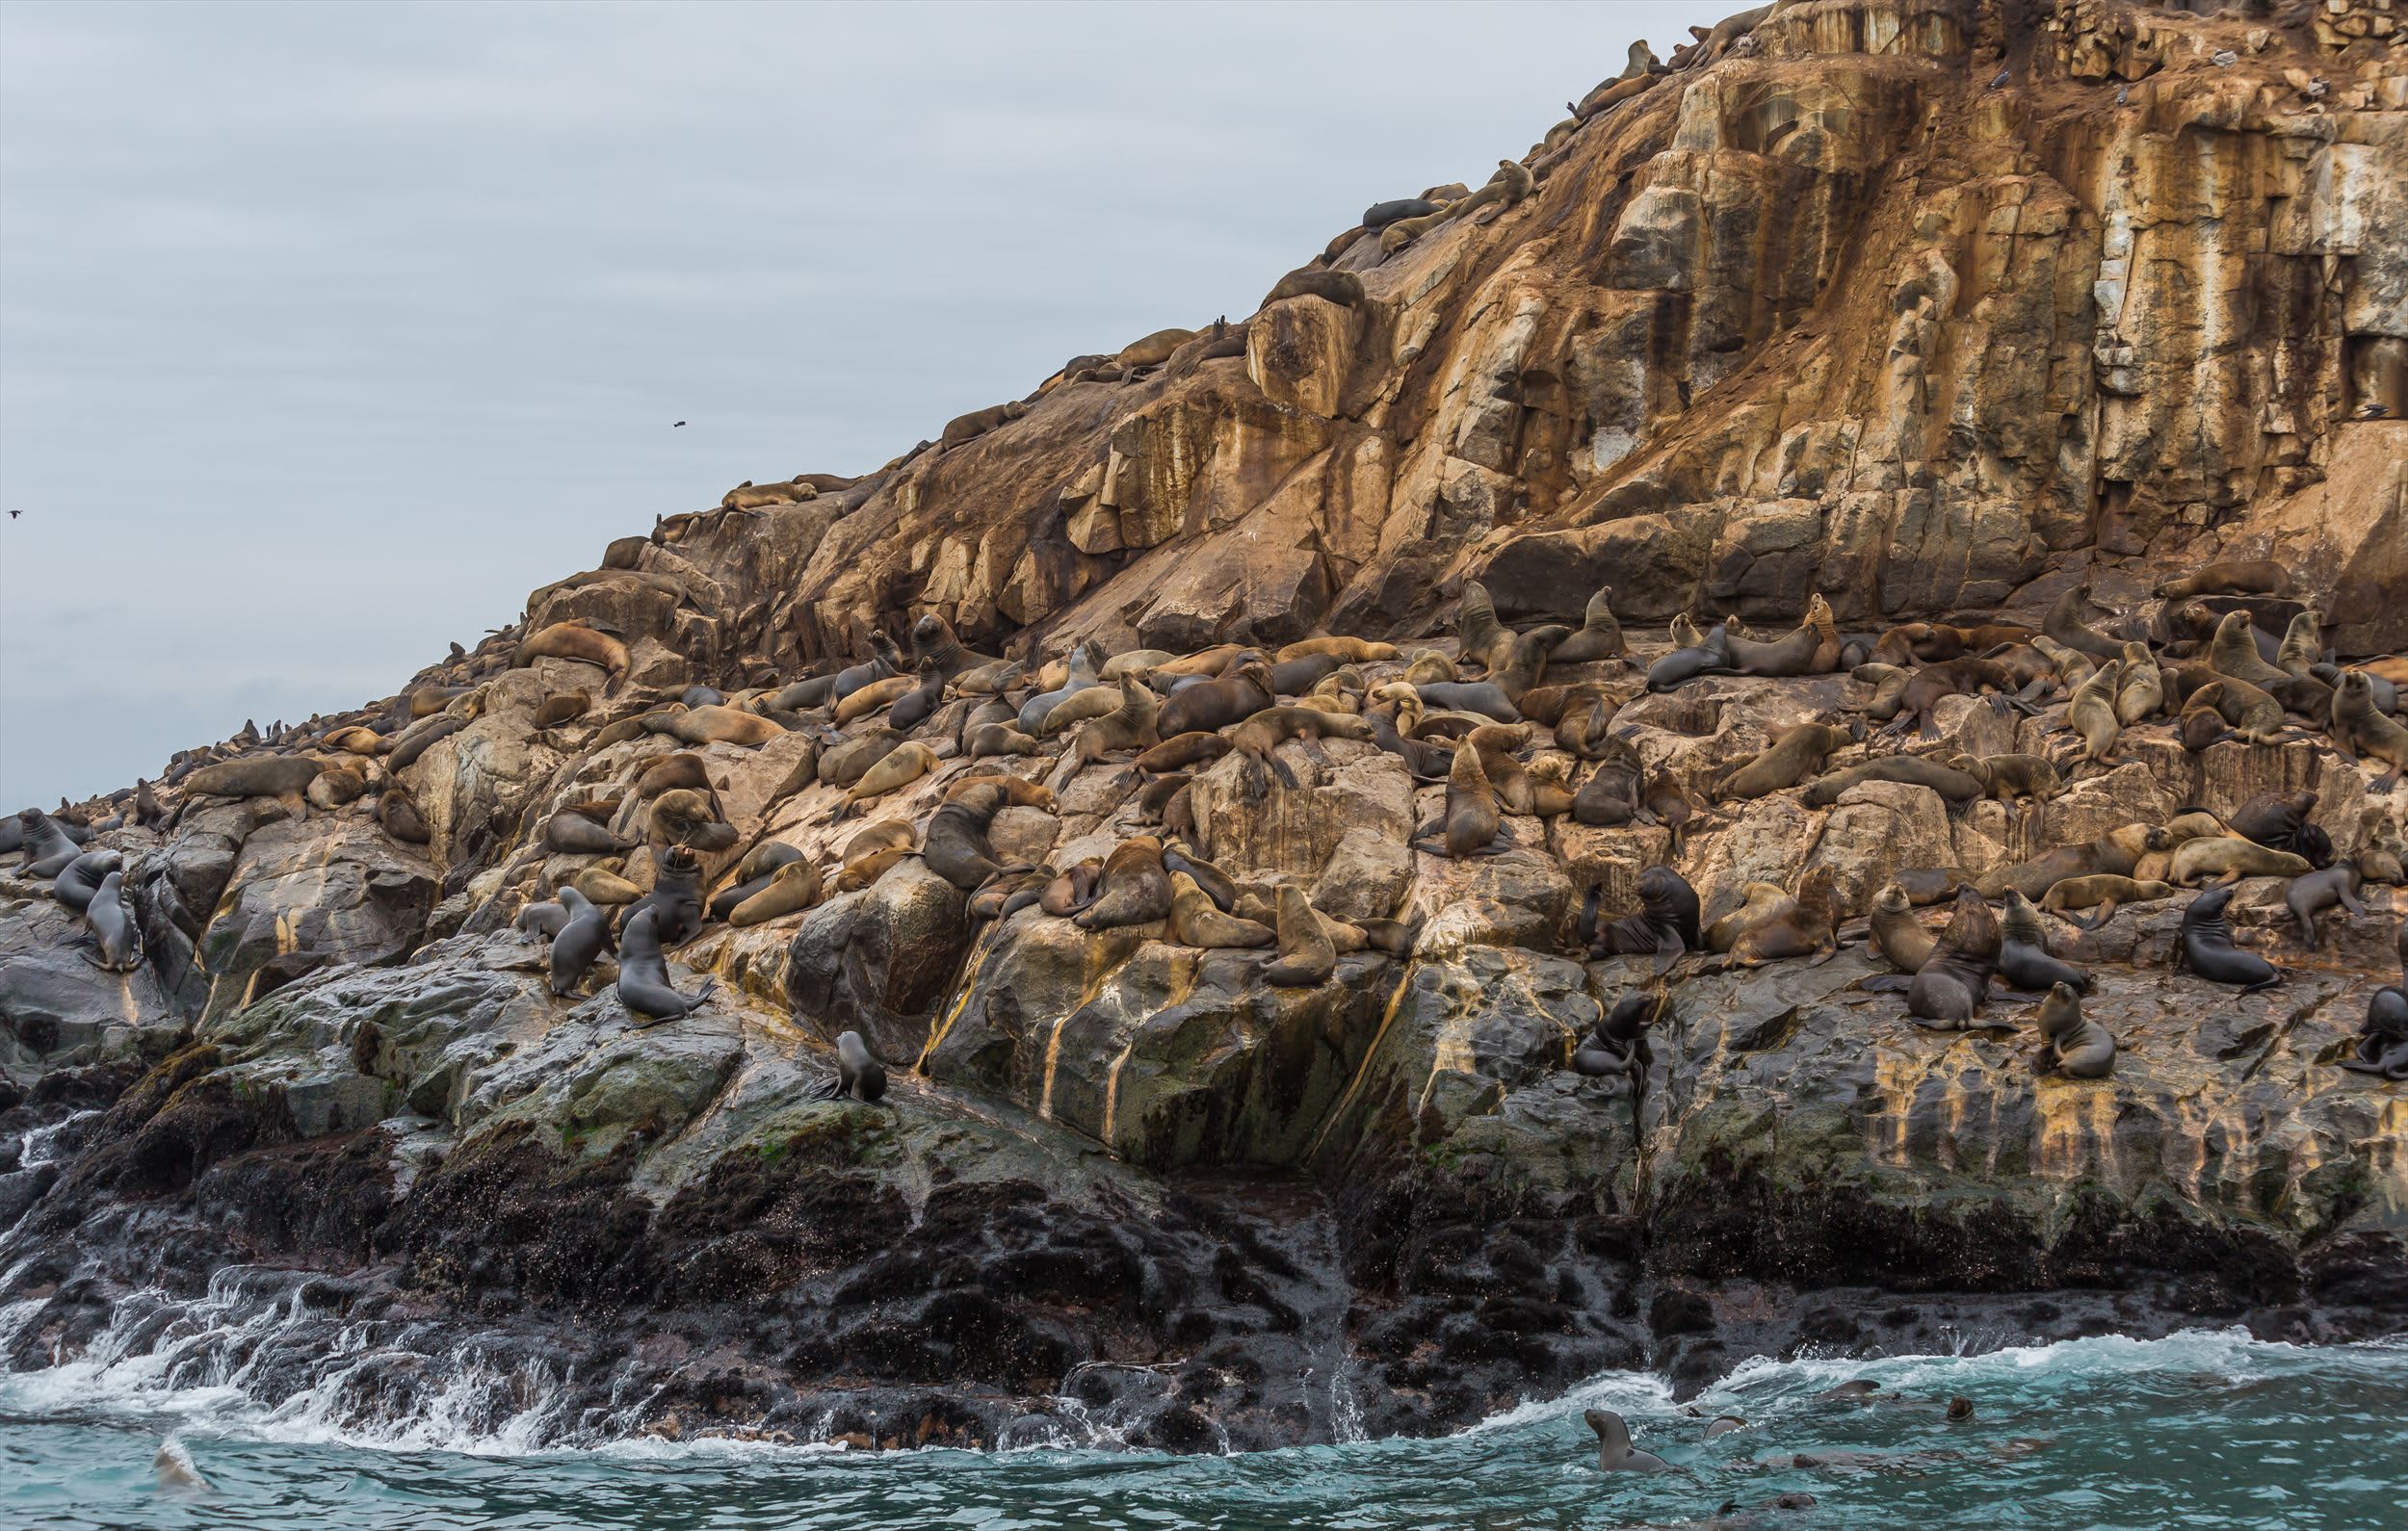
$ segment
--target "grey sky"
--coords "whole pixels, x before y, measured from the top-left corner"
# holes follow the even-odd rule
[[[515,616],[529,588],[594,563],[608,539],[712,502],[735,480],[872,468],[963,411],[1022,395],[1066,356],[1250,306],[1372,201],[1486,173],[1524,149],[1646,35],[1662,50],[1713,13],[1666,4],[1041,7],[42,5],[0,4],[0,506],[25,514],[0,523],[0,810],[125,785],[179,747],[387,694],[421,664]]]

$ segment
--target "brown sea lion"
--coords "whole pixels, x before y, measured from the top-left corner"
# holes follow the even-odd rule
[[[1460,660],[1479,663],[1492,673],[1509,660],[1516,636],[1499,622],[1490,593],[1479,581],[1466,582],[1458,605],[1457,627]]]
[[[1168,938],[1181,945],[1201,948],[1251,948],[1271,946],[1279,937],[1269,926],[1225,914],[1187,872],[1175,870],[1169,873],[1172,897],[1168,920]]]
[[[1053,793],[1046,788],[1015,777],[978,777],[955,786],[929,820],[921,852],[929,869],[963,892],[974,892],[995,876],[1027,870],[1026,866],[1008,866],[996,860],[986,838],[995,816],[1008,806],[1036,806],[1050,811],[1054,805]]]
[[[655,733],[667,733],[691,745],[724,743],[755,747],[783,736],[788,730],[770,718],[726,704],[689,708],[672,703],[666,715],[654,714],[645,720]]]
[[[916,741],[906,741],[884,755],[865,771],[848,791],[846,805],[839,810],[837,817],[845,817],[857,810],[860,804],[908,785],[936,767],[940,761],[931,746]]]
[[[2051,886],[2038,904],[2042,911],[2059,913],[2080,909],[2097,909],[2090,921],[2072,921],[2081,929],[2097,929],[2112,917],[2117,908],[2124,903],[2154,901],[2173,896],[2178,891],[2171,883],[2106,873],[2061,879]]]
[[[840,728],[859,717],[885,708],[906,693],[915,689],[920,682],[912,677],[899,675],[874,681],[855,689],[834,705],[833,719]]]
[[[1194,731],[1215,731],[1237,723],[1277,703],[1277,691],[1268,665],[1250,662],[1228,675],[1181,688],[1162,703],[1157,714],[1157,729],[1164,739]]]
[[[2175,841],[2163,827],[2132,822],[2085,843],[2055,847],[2037,857],[1982,874],[1973,884],[1984,897],[1998,896],[2012,887],[2028,898],[2041,899],[2057,881],[2105,873],[2131,876],[2143,854],[2175,849]]]
[[[1334,973],[1338,953],[1317,911],[1313,909],[1302,891],[1292,884],[1282,884],[1277,892],[1277,958],[1260,970],[1263,980],[1275,987],[1310,987],[1327,982]]]
[[[1483,771],[1478,747],[1468,738],[1457,745],[1448,780],[1445,806],[1440,820],[1423,826],[1414,844],[1419,848],[1456,858],[1494,853],[1510,846],[1497,844],[1502,823],[1497,797]],[[1428,843],[1426,837],[1443,833],[1438,844]]]
[[[799,475],[794,480],[756,485],[748,480],[722,495],[720,506],[725,509],[753,509],[805,502],[816,498],[820,490]]]
[[[550,695],[538,706],[535,717],[535,726],[539,729],[548,729],[584,716],[590,708],[590,693],[581,689]]]
[[[1117,686],[1118,705],[1114,710],[1085,721],[1048,782],[1057,791],[1088,763],[1101,761],[1119,751],[1151,749],[1162,742],[1157,728],[1159,704],[1154,694],[1130,674],[1122,676]]]
[[[1228,740],[1218,733],[1197,730],[1177,735],[1143,752],[1133,764],[1141,774],[1152,775],[1179,771],[1209,763],[1229,752],[1231,746]]]
[[[2285,672],[2298,678],[2313,678],[2312,669],[2323,660],[2324,652],[2320,635],[2322,617],[2315,609],[2307,609],[2295,615],[2284,634],[2274,663]]]
[[[2117,688],[2122,677],[2121,659],[2108,661],[2073,690],[2066,714],[2067,725],[2083,740],[2081,758],[2086,764],[2103,761],[2111,754],[2119,738],[2121,727],[2115,708]]]
[[[1025,417],[1029,405],[1019,401],[1011,402],[966,413],[950,420],[940,433],[939,448],[946,450],[956,448],[1008,422]]]
[[[999,662],[988,656],[970,651],[961,644],[952,626],[943,616],[931,611],[924,614],[915,621],[907,636],[915,667],[933,664],[947,683],[976,668]]]
[[[1599,827],[1618,827],[1642,817],[1653,817],[1642,809],[1639,792],[1644,768],[1635,747],[1626,740],[1610,737],[1597,768],[1574,796],[1570,814],[1580,823]]]
[[[522,668],[541,658],[556,658],[595,664],[607,670],[604,695],[615,695],[627,673],[630,662],[627,646],[616,637],[589,626],[583,618],[550,624],[517,645],[512,663]]]
[[[260,755],[215,763],[198,768],[184,778],[182,786],[187,796],[221,796],[237,798],[258,796],[286,796],[303,793],[325,767],[315,757]]]
[[[736,928],[746,928],[816,906],[822,895],[822,876],[818,869],[807,861],[796,861],[780,867],[771,875],[768,885],[735,905],[725,920]]]
[[[2167,600],[2184,600],[2200,595],[2286,595],[2292,586],[2289,570],[2271,560],[2228,560],[2210,563],[2188,574],[2164,581],[2156,587],[2156,595]]]
[[[1726,771],[1715,784],[1713,795],[1719,800],[1756,799],[1792,787],[1819,770],[1828,755],[1856,743],[1864,731],[1860,722],[1854,731],[1814,720],[1772,729],[1769,747]]]
[[[2209,647],[2209,663],[2218,674],[2246,683],[2275,697],[2287,709],[2314,718],[2325,715],[2331,706],[2332,688],[2311,676],[2295,676],[2262,658],[2249,612],[2235,610],[2220,620]]]
[[[1703,932],[1705,951],[1727,954],[1739,938],[1757,926],[1778,917],[1792,907],[1793,901],[1786,890],[1773,883],[1748,880],[1740,889],[1741,904],[1707,924]]]
[[[1983,795],[1983,784],[1970,773],[1935,760],[1918,756],[1898,755],[1875,758],[1819,777],[1804,791],[1800,799],[1807,807],[1819,808],[1833,806],[1847,790],[1863,782],[1886,782],[1922,786],[1934,791],[1950,803],[1963,803]]]
[[[1291,790],[1298,785],[1293,771],[1277,757],[1277,745],[1292,739],[1300,741],[1308,755],[1319,758],[1318,741],[1324,738],[1343,738],[1371,742],[1374,733],[1362,719],[1309,708],[1280,706],[1259,710],[1233,728],[1228,735],[1233,751],[1248,758],[1246,777],[1248,800],[1259,801],[1268,791],[1269,778],[1274,775]]]
[[[2185,723],[2189,716],[2211,713],[2231,728],[2233,735],[2249,743],[2270,743],[2288,737],[2283,705],[2272,696],[2250,683],[2227,676],[2190,691],[2184,705]]]
[[[1167,918],[1171,899],[1170,883],[1162,862],[1162,841],[1150,836],[1139,836],[1118,843],[1105,862],[1102,891],[1093,903],[1076,917],[1076,922],[1086,929],[1100,929],[1153,922]]]
[[[1817,967],[1837,955],[1839,947],[1832,914],[1834,892],[1828,869],[1818,868],[1803,877],[1797,895],[1770,919],[1742,932],[1732,945],[1725,967],[1751,967],[1777,960],[1805,956]]]
[[[859,782],[865,773],[905,742],[899,732],[883,725],[875,727],[846,741],[824,750],[817,761],[817,777],[822,784],[849,788]]]
[[[1043,748],[1042,741],[1020,732],[1008,722],[993,722],[970,727],[962,736],[962,747],[965,758],[978,759],[998,756],[1021,756],[1038,754]]]
[[[1874,895],[1870,906],[1870,923],[1873,944],[1889,963],[1902,973],[1912,974],[1920,970],[1937,947],[1937,940],[1913,918],[1913,905],[1904,887],[1896,881],[1884,885]]]
[[[1627,648],[1623,634],[1611,609],[1612,586],[1602,586],[1586,603],[1582,627],[1556,646],[1550,661],[1559,663],[1580,663],[1626,658]]]
[[[1959,891],[1951,918],[1931,956],[1919,968],[1908,989],[1908,1012],[1917,1024],[1943,1029],[1967,1029],[1985,1001],[1989,981],[2001,952],[2002,935],[1994,914],[1978,891],[1969,888]]]
[[[1102,880],[1104,862],[1099,858],[1088,858],[1055,875],[1048,883],[1039,898],[1039,906],[1043,913],[1056,918],[1070,918],[1090,904]]]
[[[2385,793],[2392,791],[2408,770],[2408,728],[2376,709],[2368,676],[2362,669],[2343,670],[2339,686],[2334,689],[2329,711],[2329,734],[2343,756],[2355,765],[2363,755],[2390,764],[2392,770],[2377,781],[2372,791]]]
[[[2102,661],[2121,657],[2122,640],[2110,638],[2082,622],[2082,613],[2087,608],[2090,585],[2085,582],[2068,588],[2053,606],[2043,624],[2042,633],[2052,640]]]
[[[2111,1072],[2117,1047],[2113,1038],[2102,1025],[2082,1014],[2076,987],[2061,980],[2053,983],[2034,1022],[2043,1043],[2036,1073],[2058,1073],[2074,1078],[2101,1078]]]
[[[1307,638],[1287,644],[1270,657],[1274,665],[1309,656],[1333,657],[1347,663],[1364,663],[1396,660],[1400,654],[1394,644],[1348,636],[1333,636]]]
[[[2240,837],[2219,836],[2189,839],[2175,848],[2168,880],[2182,887],[2195,886],[2203,879],[2212,877],[2219,886],[2237,882],[2242,877],[2266,875],[2295,877],[2313,870],[2306,859],[2290,852],[2274,849]]]
[[[1934,711],[1939,700],[1951,695],[1976,696],[1991,692],[2013,693],[2022,686],[2013,672],[1996,662],[1977,658],[1962,658],[1924,666],[1909,679],[1898,696],[1898,711],[1886,732],[1897,733],[1918,724],[1923,738],[1935,739],[1940,736]]]
[[[2158,663],[2146,643],[2135,640],[2125,643],[2113,709],[2118,724],[2128,728],[2139,723],[2158,713],[2163,701],[2162,680]]]
[[[698,755],[686,751],[679,751],[660,758],[648,765],[638,777],[630,791],[634,802],[644,802],[670,791],[689,790],[708,792],[713,790],[704,763]]]
[[[1831,610],[1819,592],[1810,598],[1806,614],[1799,627],[1782,638],[1763,643],[1730,634],[1726,641],[1732,663],[1741,674],[1764,677],[1793,677],[1813,673],[1814,662],[1827,643],[1834,659],[1840,646]]]
[[[830,892],[840,894],[863,890],[875,885],[886,872],[911,853],[906,846],[886,846],[847,861],[827,885]]]

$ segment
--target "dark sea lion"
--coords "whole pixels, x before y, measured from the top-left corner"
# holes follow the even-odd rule
[[[1938,941],[1913,918],[1911,901],[1903,885],[1892,881],[1877,891],[1871,903],[1869,922],[1874,946],[1894,968],[1905,975],[1917,973],[1935,951]]]
[[[892,700],[888,710],[887,725],[908,733],[928,719],[942,703],[947,678],[940,666],[930,660],[920,661],[916,685]]]
[[[678,699],[681,704],[690,709],[724,705],[726,699],[723,693],[714,687],[697,683],[687,687]]]
[[[318,760],[307,756],[252,756],[207,766],[192,773],[183,784],[187,794],[231,797],[282,796],[303,792],[324,767]],[[399,770],[407,764],[397,748],[387,769]]]
[[[2108,637],[2086,625],[2081,619],[2088,603],[2090,585],[2085,582],[2068,588],[2052,607],[2043,624],[2043,635],[2056,642],[2101,661],[2121,658],[2122,640]]]
[[[2318,911],[2338,905],[2352,917],[2362,917],[2368,912],[2357,896],[2363,880],[2356,863],[2344,861],[2320,870],[2294,877],[2286,891],[2286,905],[2299,925],[2302,942],[2312,952],[2318,947],[2318,933],[2314,917]]]
[[[1440,204],[1422,197],[1406,197],[1373,204],[1363,215],[1360,225],[1363,230],[1374,233],[1382,231],[1390,224],[1404,219],[1424,217],[1438,211]]]
[[[513,928],[518,934],[549,941],[557,938],[568,921],[569,911],[564,905],[556,900],[530,901],[522,907],[513,921]]]
[[[2362,755],[2386,762],[2392,768],[2371,790],[2388,794],[2408,771],[2408,728],[2374,708],[2370,680],[2363,670],[2345,669],[2333,692],[2329,710],[2330,734],[2339,751],[2354,765]]]
[[[1924,757],[1898,755],[1870,760],[1817,778],[1800,798],[1807,807],[1821,808],[1833,806],[1846,790],[1862,782],[1900,783],[1929,788],[1949,803],[1964,803],[1983,794],[1983,784],[1970,773]]]
[[[546,848],[563,854],[618,854],[633,848],[634,842],[622,840],[591,817],[567,810],[552,814],[545,821],[542,837]]]
[[[1043,786],[1013,777],[981,777],[955,787],[930,818],[924,838],[923,856],[930,869],[965,893],[975,892],[993,877],[1029,870],[1025,865],[1007,866],[995,860],[987,836],[994,817],[1007,806],[1032,806],[1050,811],[1055,807],[1054,793]]]
[[[1277,958],[1261,969],[1263,981],[1276,987],[1313,987],[1327,982],[1335,971],[1337,952],[1321,920],[1301,890],[1291,884],[1282,884],[1277,891]]]
[[[849,1029],[837,1037],[839,1071],[837,1078],[820,1087],[816,1094],[821,1100],[850,1100],[862,1103],[876,1104],[883,1096],[887,1087],[887,1077],[857,1031]]]
[[[2186,967],[2212,982],[2238,985],[2242,994],[2271,987],[2281,982],[2281,973],[2263,958],[2235,947],[2232,928],[2225,912],[2234,891],[2228,886],[2211,889],[2194,898],[2184,912],[2172,962],[2177,972]]]
[[[1815,661],[1827,644],[1834,660],[1840,647],[1831,610],[1819,592],[1810,598],[1807,612],[1799,627],[1780,639],[1763,643],[1726,633],[1726,645],[1733,664],[1741,675],[1767,677],[1793,677],[1814,673]]]
[[[1811,721],[1773,729],[1768,748],[1731,768],[1715,783],[1714,795],[1719,800],[1752,800],[1793,786],[1819,768],[1829,754],[1851,746],[1862,735],[1862,723],[1855,730]]]
[[[1258,305],[1258,310],[1292,298],[1310,296],[1346,307],[1352,307],[1364,302],[1365,292],[1360,275],[1350,271],[1307,267],[1289,272],[1281,278]]]
[[[1189,686],[1174,692],[1159,708],[1156,720],[1159,734],[1166,740],[1188,732],[1216,731],[1242,721],[1264,709],[1276,705],[1277,690],[1269,667],[1258,662],[1243,664],[1233,673]]]
[[[2055,765],[2045,757],[2021,752],[1979,757],[1959,753],[1950,756],[1944,764],[1978,781],[1982,794],[2004,803],[2019,797],[2052,798],[2063,791],[2062,780]]]
[[[1627,740],[1612,738],[1597,768],[1574,796],[1570,814],[1579,823],[1600,827],[1618,827],[1641,817],[1640,785],[1644,767],[1635,748]]]
[[[1645,687],[1650,693],[1667,692],[1699,676],[1737,673],[1731,662],[1727,627],[1718,625],[1705,634],[1699,645],[1679,649],[1658,660],[1647,670]]]
[[[572,996],[579,981],[611,942],[610,919],[604,908],[589,900],[577,887],[563,885],[557,895],[567,919],[553,939],[549,959],[550,993],[558,997]]]
[[[771,694],[766,700],[766,706],[772,710],[790,713],[797,713],[827,705],[838,676],[835,672],[796,682]]]
[[[1508,847],[1496,844],[1503,823],[1496,794],[1482,769],[1478,746],[1468,739],[1458,743],[1451,767],[1441,819],[1421,827],[1415,843],[1418,848],[1456,858],[1494,853]],[[1426,843],[1426,837],[1436,834],[1442,837],[1437,844]]]
[[[587,691],[577,690],[548,696],[537,708],[535,717],[535,726],[539,729],[548,729],[582,717],[590,710],[590,696]]]
[[[658,861],[653,888],[629,908],[621,923],[622,941],[624,928],[639,913],[648,910],[655,912],[654,937],[664,947],[684,944],[701,931],[705,910],[701,896],[701,863],[694,851],[681,844],[672,846]]]
[[[903,669],[903,658],[892,639],[882,631],[872,630],[868,641],[873,655],[869,661],[841,669],[833,678],[824,700],[826,705],[839,704],[860,688],[900,675]]]
[[[1348,662],[1333,654],[1313,652],[1269,663],[1275,694],[1286,696],[1305,695],[1322,680],[1346,666]]]
[[[946,424],[939,437],[939,447],[948,450],[958,447],[1008,422],[1025,417],[1029,405],[1019,401],[1013,401],[956,416]]]
[[[2053,983],[2034,1022],[2044,1044],[2037,1073],[2057,1072],[2070,1077],[2091,1079],[2105,1077],[2111,1072],[2116,1051],[2115,1041],[2106,1028],[2082,1014],[2076,987],[2062,981]]]
[[[1960,868],[1902,868],[1894,874],[1895,882],[1905,891],[1912,905],[1924,907],[1951,901],[1968,879]]]
[[[39,809],[28,808],[19,811],[13,821],[16,834],[9,849],[24,851],[25,857],[23,870],[27,875],[45,878],[54,877],[82,854],[80,845],[58,821]]]
[[[1170,885],[1162,862],[1162,841],[1143,835],[1119,843],[1105,862],[1101,893],[1075,920],[1083,928],[1101,929],[1154,922],[1167,918],[1170,905]]]
[[[1597,918],[1602,887],[1593,884],[1584,897],[1577,927],[1578,939],[1593,957],[1612,954],[1654,955],[1656,972],[1663,973],[1685,952],[1704,949],[1700,925],[1701,911],[1698,896],[1686,878],[1669,867],[1654,866],[1642,871],[1636,884],[1641,912],[1600,924]]]
[[[629,1011],[652,1021],[679,1020],[703,1004],[717,986],[716,976],[706,977],[701,989],[690,998],[677,992],[670,983],[659,925],[662,916],[655,907],[639,905],[621,931],[616,991],[621,1001]]]
[[[406,732],[395,743],[384,759],[387,773],[397,773],[409,767],[432,745],[465,729],[472,720],[457,714],[448,714],[426,720]]]
[[[143,959],[139,921],[124,893],[122,870],[112,867],[101,879],[82,911],[93,933],[100,967],[112,973],[128,973],[141,966]]]
[[[1922,737],[1932,740],[1940,737],[1934,711],[1939,700],[1955,695],[1978,696],[1987,693],[2003,693],[2010,696],[2022,686],[2014,672],[1996,661],[1968,657],[1924,666],[1908,679],[1898,697],[1898,711],[1885,732],[1899,733],[1919,724]]]
[[[1623,995],[1610,1009],[1604,1010],[1588,1034],[1578,1040],[1571,1061],[1573,1071],[1585,1077],[1617,1079],[1636,1091],[1651,1062],[1644,1033],[1657,1002],[1647,994],[1635,992]]]
[[[1552,663],[1581,663],[1627,657],[1627,647],[1620,626],[1611,610],[1612,587],[1603,585],[1586,603],[1582,627],[1557,644],[1550,657]]]
[[[103,848],[83,851],[56,873],[51,893],[58,901],[79,914],[85,913],[107,876],[122,868],[124,856],[118,850]]]
[[[2002,943],[1997,966],[1999,973],[2015,989],[2030,992],[2046,992],[2054,985],[2068,986],[2077,991],[2087,991],[2093,983],[2089,974],[2081,969],[2053,956],[2047,951],[2045,927],[2038,910],[2020,893],[2009,888],[2004,895],[2005,911],[2002,924]]]
[[[1498,620],[1492,596],[1482,584],[1474,580],[1465,584],[1458,605],[1456,625],[1461,662],[1477,662],[1489,672],[1503,666],[1510,656],[1516,636]]]
[[[1168,803],[1193,780],[1192,772],[1175,772],[1155,778],[1138,791],[1135,801],[1140,817],[1151,821],[1161,821]]]
[[[2252,797],[2223,820],[2233,831],[2264,846],[2292,851],[2300,830],[2306,826],[2320,797],[2311,790],[2291,793],[2264,792]]]
[[[1604,1471],[1662,1472],[1670,1470],[1670,1465],[1657,1454],[1633,1448],[1627,1425],[1622,1415],[1610,1410],[1591,1409],[1584,1412],[1584,1418],[1599,1439],[1598,1466]]]
[[[1426,782],[1443,781],[1453,766],[1453,749],[1449,746],[1419,740],[1400,731],[1400,721],[1418,716],[1420,709],[1417,696],[1409,705],[1369,709],[1362,716],[1376,746],[1403,760],[1414,778]]]
[[[2286,594],[2292,587],[2290,573],[2284,566],[2269,560],[2233,560],[2209,563],[2188,574],[2159,583],[2155,594],[2167,600],[2183,600],[2201,595]]]
[[[1997,920],[1979,892],[1970,888],[1959,891],[1950,921],[1932,955],[1917,973],[1908,990],[1908,1011],[1918,1024],[1947,1029],[1967,1029],[1985,1000],[1988,985],[2002,944]]]
[[[1434,682],[1415,688],[1425,704],[1438,708],[1473,713],[1500,722],[1510,723],[1521,721],[1521,714],[1505,688],[1493,682]]]
[[[1227,739],[1216,732],[1197,730],[1175,735],[1140,754],[1133,764],[1141,774],[1152,775],[1186,770],[1196,766],[1207,764],[1229,752],[1231,746]]]
[[[426,844],[432,842],[432,832],[413,799],[405,789],[395,786],[387,789],[380,797],[377,807],[378,820],[393,839],[408,843]]]
[[[1488,679],[1515,709],[1515,716],[1501,721],[1519,721],[1518,706],[1521,698],[1540,682],[1554,651],[1572,632],[1561,624],[1546,624],[1517,635],[1507,648],[1503,663],[1493,667]]]

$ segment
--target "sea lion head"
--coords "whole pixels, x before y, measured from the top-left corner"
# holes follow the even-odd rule
[[[1911,910],[1911,899],[1901,883],[1890,882],[1882,886],[1872,897],[1871,906],[1874,912],[1889,915],[1905,914]]]

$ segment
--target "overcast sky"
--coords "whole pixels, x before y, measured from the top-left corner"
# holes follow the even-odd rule
[[[514,618],[531,587],[595,564],[608,540],[711,503],[736,480],[874,468],[964,411],[1021,396],[1072,353],[1110,350],[1151,329],[1240,314],[1374,201],[1488,172],[1524,150],[1647,35],[1660,50],[1719,13],[1663,4],[1255,6],[40,5],[0,4],[0,506],[23,515],[0,521],[0,811],[126,785],[181,747],[390,693],[420,665]]]

